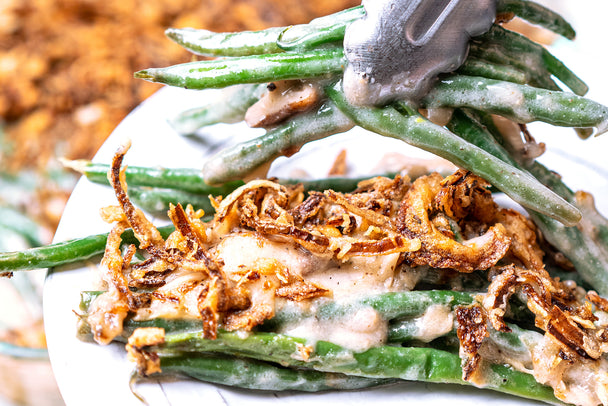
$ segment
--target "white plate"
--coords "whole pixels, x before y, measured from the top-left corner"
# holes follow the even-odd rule
[[[129,383],[131,366],[126,360],[122,345],[101,346],[76,339],[76,328],[79,291],[94,288],[95,263],[49,271],[44,290],[44,315],[50,358],[59,387],[67,406],[96,405],[142,405],[130,392]],[[355,405],[381,401],[383,405],[437,405],[448,402],[455,406],[479,402],[506,405],[526,403],[519,399],[467,387],[405,383],[394,386],[354,392],[312,394],[256,393],[186,380],[158,382],[154,381],[138,386],[138,390],[151,405],[249,405],[275,403],[300,405],[312,403]],[[213,97],[213,92],[196,92],[166,88],[156,94],[131,113],[116,129],[96,155],[95,161],[109,163],[116,148],[126,138],[132,139],[133,147],[126,156],[125,163],[133,165],[173,167],[201,167],[206,156],[224,142],[234,142],[254,133],[241,125],[219,125],[209,129],[211,144],[180,137],[166,124],[166,119],[190,106],[203,103],[202,98]],[[601,211],[608,214],[608,164],[604,158],[608,139],[580,141],[570,132],[558,131],[542,126],[534,127],[536,137],[549,145],[549,151],[541,160],[562,174],[569,185],[596,193]],[[383,138],[374,134],[363,137],[359,131],[310,144],[289,160],[279,159],[271,169],[271,175],[288,177],[297,169],[304,169],[313,177],[324,176],[338,152],[347,144],[349,152],[348,159],[354,174],[370,173],[386,151],[400,151],[420,157],[429,156],[397,141]],[[99,208],[116,203],[111,189],[80,180],[73,192],[55,236],[55,242],[109,231],[109,226],[101,221],[98,214]]]

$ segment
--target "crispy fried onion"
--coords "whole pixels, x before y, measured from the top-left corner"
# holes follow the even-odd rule
[[[390,215],[393,211],[389,206],[388,198],[374,200],[373,193],[366,193],[366,202],[370,207],[361,207],[355,202],[349,202],[350,196],[330,191],[323,194],[312,192],[306,200],[302,201],[293,198],[294,190],[299,197],[298,189],[285,187],[269,180],[256,180],[242,186],[217,205],[215,222],[229,228],[246,227],[266,236],[291,240],[315,254],[329,254],[345,260],[352,256],[369,255],[383,255],[392,253],[414,251],[420,249],[420,241],[416,238],[409,239],[390,227],[383,227],[390,223]],[[402,178],[389,182],[396,188],[402,187]],[[379,184],[387,180],[379,177]],[[362,199],[361,195],[352,200]]]
[[[488,269],[507,255],[518,264],[535,269],[542,268],[542,253],[536,242],[536,230],[533,224],[519,213],[512,210],[499,209],[493,200],[487,182],[469,172],[459,171],[444,180],[438,173],[422,177],[411,184],[407,178],[398,176],[394,179],[378,177],[361,183],[355,192],[347,194],[327,190],[323,193],[311,192],[306,200],[300,200],[301,190],[283,186],[269,180],[252,181],[236,190],[224,200],[216,202],[216,227],[221,222],[224,232],[239,227],[251,229],[263,235],[292,240],[313,253],[334,255],[339,259],[346,260],[353,256],[402,253],[406,262],[411,266],[426,265],[438,268],[451,268],[461,272]]]
[[[165,340],[165,332],[163,328],[150,327],[145,328],[139,328],[135,330],[128,340],[126,347],[128,360],[135,363],[138,374],[145,377],[161,371],[160,362],[160,358],[155,352],[145,349],[147,347],[163,344]]]
[[[494,268],[490,274],[492,279],[487,293],[480,296],[481,306],[477,305],[467,308],[458,308],[456,312],[458,323],[457,331],[461,346],[460,353],[463,360],[463,378],[474,382],[484,374],[479,372],[483,363],[479,351],[490,327],[501,332],[512,331],[504,319],[509,313],[510,299],[514,297],[524,301],[527,307],[535,316],[535,326],[545,333],[529,348],[532,364],[526,372],[532,373],[538,382],[550,385],[559,399],[572,403],[591,406],[608,401],[606,362],[604,355],[608,350],[608,320],[600,320],[594,313],[594,308],[602,312],[608,311],[608,301],[591,290],[586,294],[570,281],[565,283],[551,277],[544,269],[528,269],[512,265]]]
[[[481,306],[476,304],[468,307],[461,306],[455,309],[457,324],[457,334],[460,344],[460,356],[462,360],[463,379],[481,385],[483,384],[483,380],[480,368],[481,357],[479,351],[485,338],[489,336],[486,315]]]
[[[291,273],[288,268],[281,264],[278,260],[270,258],[256,260],[252,267],[237,275],[238,279],[237,286],[248,285],[251,290],[256,292],[251,298],[252,303],[249,308],[240,312],[229,314],[224,321],[224,328],[230,330],[243,329],[248,330],[274,316],[274,297],[281,297],[289,300],[298,301],[326,295],[329,291],[321,286],[305,280],[301,276]]]
[[[103,219],[114,224],[108,238],[104,256],[101,262],[101,280],[107,290],[91,304],[86,320],[97,342],[107,344],[122,333],[124,320],[128,317],[136,319],[148,319],[154,317],[201,319],[205,338],[215,339],[219,327],[229,330],[240,329],[250,329],[274,315],[274,298],[294,301],[300,301],[326,295],[329,291],[292,273],[278,261],[272,260],[257,263],[251,267],[230,275],[225,274],[222,261],[218,260],[213,250],[222,236],[218,232],[224,225],[217,223],[217,230],[211,230],[200,218],[205,214],[189,206],[184,209],[181,205],[171,206],[168,215],[176,229],[165,241],[158,231],[139,209],[135,208],[127,196],[124,172],[121,163],[129,145],[119,148],[113,160],[109,176],[119,202],[118,206],[106,207],[101,214]],[[147,258],[138,262],[133,261],[137,250],[134,245],[129,246],[123,254],[121,234],[129,227],[133,229]],[[215,241],[210,241],[210,234],[216,237]]]
[[[120,249],[121,235],[127,225],[123,215],[123,220],[118,221],[109,234],[103,258],[101,262],[102,278],[107,286],[107,292],[98,297],[89,310],[88,322],[94,337],[97,342],[105,344],[111,342],[122,330],[122,324],[130,309],[130,305],[133,301],[133,295],[129,289],[127,280],[123,273],[125,265]],[[125,259],[129,260],[135,250],[130,247]]]
[[[511,331],[504,321],[504,317],[508,307],[509,298],[517,293],[521,293],[527,300],[527,307],[535,315],[535,325],[559,343],[562,351],[571,357],[593,359],[598,359],[604,351],[606,344],[602,329],[598,329],[596,324],[597,318],[592,311],[592,302],[579,299],[577,294],[566,285],[551,278],[546,271],[534,271],[510,265],[499,269],[497,274],[493,279],[483,300],[483,305],[488,313],[491,324],[497,331]]]
[[[489,268],[503,258],[510,248],[511,239],[504,225],[495,220],[498,211],[487,188],[487,183],[471,173],[460,170],[444,180],[439,174],[433,174],[419,178],[414,182],[401,203],[397,219],[397,228],[405,237],[421,239],[421,249],[405,255],[406,260],[413,265],[428,265],[438,268],[452,268],[464,273]],[[461,242],[457,241],[450,232],[443,231],[434,220],[441,222],[446,216],[462,223],[467,220],[468,228],[458,227],[472,236]]]

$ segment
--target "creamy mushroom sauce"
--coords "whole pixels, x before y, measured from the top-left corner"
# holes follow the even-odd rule
[[[330,300],[345,303],[364,295],[394,291],[412,290],[421,274],[404,272],[397,265],[399,253],[376,256],[357,256],[342,262],[331,257],[315,256],[292,242],[272,241],[250,232],[243,231],[226,237],[217,246],[218,258],[224,262],[224,270],[228,276],[253,265],[256,261],[267,258],[273,258],[279,261],[293,273],[304,277],[308,280],[330,290],[331,298],[320,298],[310,301],[296,302],[277,299],[277,309],[287,306],[296,306],[309,310]],[[373,308],[363,306],[342,319],[321,320],[311,317],[283,327],[280,332],[304,338],[313,343],[319,340],[330,341],[350,349],[360,351],[380,345],[386,341],[387,323]]]

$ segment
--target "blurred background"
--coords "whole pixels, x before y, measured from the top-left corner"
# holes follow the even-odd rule
[[[190,61],[193,56],[164,37],[164,30],[169,27],[193,27],[219,31],[257,30],[272,26],[305,23],[316,17],[359,4],[357,0],[103,0],[0,0],[0,251],[17,250],[50,242],[77,176],[60,165],[58,158],[90,159],[119,122],[137,105],[157,90],[160,86],[132,78],[132,73],[143,68],[163,66]],[[0,405],[62,405],[44,350],[45,342],[42,328],[40,291],[44,275],[44,270],[26,275],[16,275],[10,280],[0,281]],[[575,45],[564,43],[545,33],[533,32],[539,41],[552,45],[569,66],[591,85],[591,98],[608,105],[602,65],[597,62],[598,29],[606,7],[596,0],[562,1],[554,0],[547,5],[570,18],[580,35]],[[21,351],[22,347],[31,348],[30,352]]]

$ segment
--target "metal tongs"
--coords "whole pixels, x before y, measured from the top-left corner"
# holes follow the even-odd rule
[[[367,15],[353,23],[347,28],[344,41],[345,54],[349,62],[344,75],[344,90],[350,103],[358,105],[380,105],[396,99],[416,101],[426,94],[438,74],[456,70],[466,59],[470,38],[488,31],[496,17],[496,0],[362,0]]]

